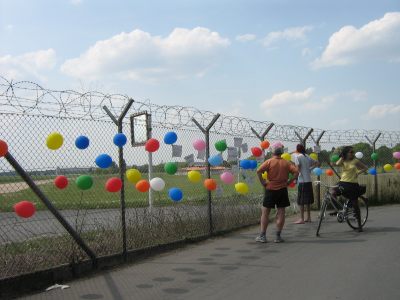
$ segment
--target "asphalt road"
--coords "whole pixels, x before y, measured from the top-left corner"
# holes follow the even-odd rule
[[[340,224],[333,218],[323,223],[320,238],[315,237],[316,223],[301,225],[292,225],[293,219],[289,221],[283,236],[287,242],[280,244],[258,244],[253,241],[258,231],[256,227],[196,244],[131,265],[99,274],[92,277],[67,283],[71,288],[63,290],[58,289],[25,297],[24,299],[200,299],[336,299],[400,299],[400,205],[374,208],[370,210],[370,218],[363,233],[353,232],[345,223]],[[272,226],[268,236],[271,241],[274,231]]]

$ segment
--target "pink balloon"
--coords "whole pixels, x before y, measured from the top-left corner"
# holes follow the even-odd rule
[[[400,152],[394,152],[393,155],[394,158],[396,159],[400,159]]]
[[[196,150],[201,151],[205,149],[206,148],[206,144],[204,140],[198,139],[193,142],[193,146]]]
[[[220,179],[226,184],[232,184],[234,181],[234,175],[230,172],[225,172],[220,175]]]
[[[278,141],[274,142],[273,142],[271,146],[273,148],[282,148],[284,145],[283,146],[282,142]]]

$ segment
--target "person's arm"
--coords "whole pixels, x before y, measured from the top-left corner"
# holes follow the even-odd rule
[[[288,182],[288,186],[294,182],[296,182],[298,178],[299,174],[299,171],[295,164],[291,163],[289,163],[289,171],[293,176],[293,178]]]
[[[262,178],[262,174],[266,171],[268,172],[269,162],[268,160],[266,161],[260,165],[260,166],[257,170],[257,176],[262,186],[266,187],[267,183],[267,180],[265,180]]]
[[[340,157],[340,158],[336,163],[337,166],[342,166],[343,164],[343,157]]]
[[[317,167],[320,167],[321,163],[319,161],[315,160],[310,157],[308,157],[308,158],[310,162],[310,170],[311,170]]]
[[[358,174],[366,173],[368,171],[368,167],[363,163],[361,161],[357,160],[356,162],[356,166],[359,171],[358,170]]]

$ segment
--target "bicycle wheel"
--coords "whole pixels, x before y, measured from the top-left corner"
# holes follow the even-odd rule
[[[346,202],[347,209],[346,210],[346,219],[349,226],[353,229],[358,229],[358,225],[357,220],[354,209],[351,207],[351,203],[349,199]],[[359,209],[360,207],[361,227],[363,227],[364,226],[368,218],[368,204],[367,199],[363,197],[359,197],[358,199]]]
[[[325,212],[327,207],[327,202],[324,200],[322,204],[319,217],[319,221],[316,233],[316,236],[319,236],[320,226],[321,228],[322,220],[323,220],[325,216]]]

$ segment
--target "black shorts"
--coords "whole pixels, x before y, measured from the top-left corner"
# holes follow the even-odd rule
[[[263,206],[267,208],[273,208],[277,207],[278,208],[282,208],[290,206],[290,205],[287,188],[281,188],[283,189],[275,190],[270,190],[266,189],[264,195]]]

